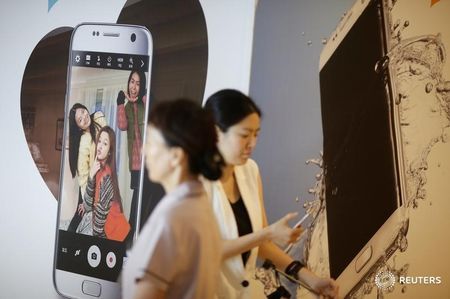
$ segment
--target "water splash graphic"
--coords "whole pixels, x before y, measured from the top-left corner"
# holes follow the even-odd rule
[[[397,282],[401,276],[413,275],[438,274],[445,275],[449,272],[443,265],[449,260],[440,248],[448,248],[450,244],[448,236],[430,237],[436,233],[430,230],[442,227],[448,227],[448,196],[450,188],[448,181],[450,170],[450,146],[448,142],[450,131],[450,80],[445,78],[444,70],[446,65],[446,48],[440,33],[433,33],[418,35],[411,34],[410,29],[417,28],[416,19],[408,17],[393,19],[390,24],[391,49],[388,54],[390,70],[392,72],[395,102],[398,106],[406,187],[405,205],[408,210],[408,219],[399,228],[400,233],[385,253],[353,288],[346,298],[395,298],[409,291],[415,294],[421,290],[414,286],[409,286],[397,283],[392,288],[380,289],[375,284],[376,274],[383,270],[393,273]],[[323,164],[321,152],[320,158],[308,160],[305,164],[318,166],[319,170],[313,187],[308,190],[313,199],[305,203],[303,207],[313,217],[301,238],[292,248],[289,254],[295,259],[302,261],[319,276],[329,276],[329,261]],[[295,298],[316,298],[306,290],[282,279],[281,281]],[[268,289],[277,287],[270,278],[271,273],[258,272],[257,278],[264,282]],[[394,16],[394,8],[396,4],[405,5],[406,1],[391,0],[386,10]],[[437,251],[434,257],[426,256],[420,251],[425,247]],[[440,1],[431,1],[431,6]],[[428,228],[429,234],[423,234]]]

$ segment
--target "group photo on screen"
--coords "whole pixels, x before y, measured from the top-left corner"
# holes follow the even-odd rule
[[[138,198],[141,167],[141,153],[145,116],[146,92],[145,88],[147,74],[140,70],[116,70],[81,67],[73,66],[70,82],[70,92],[66,114],[64,158],[63,169],[64,183],[61,191],[61,212],[58,226],[61,230],[119,241],[131,238],[135,228],[135,216]]]

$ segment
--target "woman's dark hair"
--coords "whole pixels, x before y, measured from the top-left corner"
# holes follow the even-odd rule
[[[95,153],[97,153],[97,148],[100,136],[102,132],[108,133],[110,147],[105,163],[110,166],[111,172],[111,176],[114,194],[113,195],[113,200],[117,201],[120,206],[120,210],[123,212],[122,202],[118,185],[118,182],[116,170],[116,142],[115,133],[112,128],[108,126],[103,126],[99,131],[97,135],[95,146]]]
[[[130,94],[129,89],[129,84],[131,80],[132,75],[135,73],[139,76],[139,83],[140,81],[139,89],[138,100],[142,100],[142,99],[146,93],[146,78],[145,73],[144,71],[139,69],[140,70],[132,70],[130,73],[127,83],[127,91],[128,95]]]
[[[201,174],[209,180],[216,180],[220,178],[222,174],[222,169],[225,164],[223,159],[217,147],[217,133],[214,124],[213,117],[198,104],[190,100],[184,99],[157,103],[150,111],[149,119],[149,123],[160,131],[167,145],[171,147],[180,147],[184,150],[188,157],[189,167],[192,174]]]
[[[77,170],[80,140],[83,133],[83,130],[80,128],[78,126],[75,119],[75,114],[77,109],[84,109],[89,112],[87,108],[83,105],[79,103],[75,103],[70,110],[69,115],[69,164],[72,177],[75,177]],[[91,118],[91,123],[89,127],[89,132],[91,135],[92,142],[96,141],[96,136],[95,132],[101,127],[95,122],[92,113]]]
[[[232,126],[238,123],[252,113],[257,113],[260,118],[262,116],[262,112],[250,97],[237,90],[229,89],[225,89],[217,92],[210,96],[207,101],[204,108],[207,111],[213,115],[215,122],[222,132],[226,132]]]

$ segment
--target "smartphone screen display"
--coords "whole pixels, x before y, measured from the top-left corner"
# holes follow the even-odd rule
[[[383,27],[380,17],[378,1],[371,1],[320,71],[321,106],[324,142],[324,155],[329,255],[331,277],[337,278],[351,262],[383,224],[398,207],[399,201],[394,140],[389,103],[389,95],[386,91],[386,83],[382,74],[376,72],[376,64],[384,55]]]
[[[141,149],[144,140],[147,114],[149,101],[147,89],[149,80],[149,56],[105,51],[90,51],[72,48],[70,58],[70,73],[68,85],[68,95],[66,100],[65,141],[62,169],[60,206],[55,263],[56,269],[112,282],[117,282],[123,264],[126,259],[126,249],[130,246],[137,229],[137,219],[143,171],[143,165]],[[99,33],[92,31],[94,36]]]

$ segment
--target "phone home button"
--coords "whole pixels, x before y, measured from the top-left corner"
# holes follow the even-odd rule
[[[365,249],[357,258],[355,264],[355,269],[358,274],[362,269],[368,262],[371,258],[372,256],[372,247],[371,245]]]
[[[86,280],[84,280],[82,284],[82,292],[85,294],[92,296],[99,297],[101,293],[101,285],[98,283]]]

